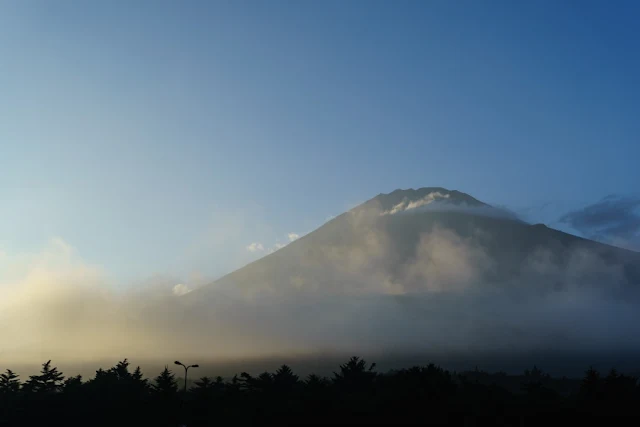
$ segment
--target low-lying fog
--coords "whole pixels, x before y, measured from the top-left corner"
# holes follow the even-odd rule
[[[309,277],[298,283],[298,291],[249,293],[227,288],[190,291],[172,286],[120,291],[109,286],[102,271],[84,264],[64,241],[55,241],[42,253],[28,260],[0,289],[0,368],[37,370],[38,364],[49,359],[70,372],[112,364],[124,357],[153,369],[183,358],[209,367],[217,366],[222,371],[262,370],[287,362],[304,370],[332,371],[347,355],[360,355],[379,364],[381,369],[404,364],[435,362],[454,369],[467,369],[478,365],[486,369],[519,370],[535,363],[557,373],[578,374],[592,363],[618,364],[628,369],[640,368],[627,360],[640,353],[640,312],[635,298],[622,298],[617,291],[620,270],[578,251],[562,271],[543,252],[531,257],[528,268],[511,287],[494,287],[479,275],[492,265],[491,255],[454,231],[438,228],[419,237],[414,257],[390,276],[381,260],[389,256],[383,231],[367,226],[363,245],[340,245],[322,250],[324,277],[341,278],[340,287],[321,289],[309,285]],[[597,271],[598,282],[585,283],[579,278],[581,270]]]

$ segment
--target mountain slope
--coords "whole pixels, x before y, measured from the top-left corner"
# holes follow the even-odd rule
[[[436,187],[414,190],[397,190],[389,194],[382,194],[335,218],[314,231],[283,248],[224,277],[209,286],[188,294],[185,299],[206,301],[209,293],[257,297],[269,295],[319,293],[354,295],[369,293],[402,294],[429,291],[451,291],[484,288],[511,291],[542,292],[579,286],[608,287],[610,291],[624,294],[636,290],[632,285],[640,282],[640,254],[591,241],[539,225],[530,225],[519,220],[508,212],[490,206],[464,193]]]

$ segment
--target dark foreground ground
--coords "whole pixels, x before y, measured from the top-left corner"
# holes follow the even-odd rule
[[[579,378],[554,377],[534,366],[518,374],[502,372],[489,373],[478,368],[467,371],[451,371],[432,364],[418,364],[409,368],[388,370],[355,357],[336,365],[330,374],[300,374],[285,364],[269,372],[249,373],[242,370],[231,376],[199,377],[206,367],[194,368],[188,374],[196,378],[184,392],[184,382],[169,369],[147,378],[139,368],[133,368],[126,359],[107,369],[100,369],[86,379],[79,376],[66,377],[51,363],[43,364],[40,373],[23,378],[9,369],[0,376],[0,426],[121,426],[125,425],[174,426],[252,425],[339,424],[393,425],[404,424],[473,426],[478,425],[531,426],[554,422],[606,422],[610,425],[640,421],[640,388],[636,377],[613,370],[601,371],[586,367]],[[182,367],[171,364],[176,373],[183,373]]]

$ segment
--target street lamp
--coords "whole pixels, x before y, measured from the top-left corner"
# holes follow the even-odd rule
[[[187,377],[188,369],[191,368],[198,368],[199,366],[198,364],[190,365],[189,366],[185,365],[179,361],[175,361],[174,364],[179,365],[184,367],[185,371],[184,390],[185,394],[187,390]]]

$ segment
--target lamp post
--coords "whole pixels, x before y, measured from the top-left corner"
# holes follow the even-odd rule
[[[174,364],[179,365],[184,367],[185,371],[184,390],[185,394],[187,390],[187,379],[188,369],[191,368],[198,368],[199,366],[198,364],[190,365],[185,365],[179,361],[175,361]]]

